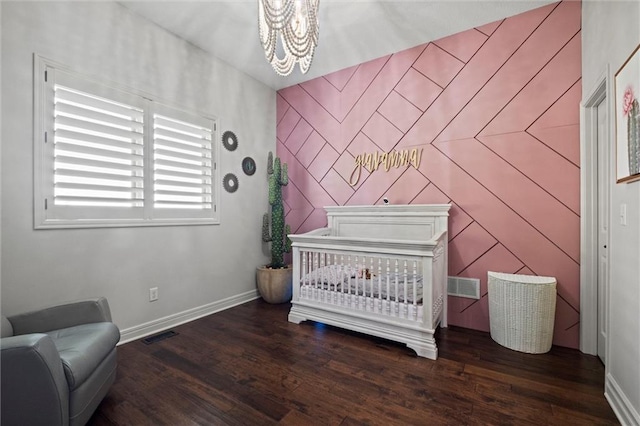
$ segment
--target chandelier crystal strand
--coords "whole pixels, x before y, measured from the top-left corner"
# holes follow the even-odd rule
[[[320,0],[258,0],[259,8],[258,18],[260,39],[264,50],[266,59],[270,62],[277,74],[284,76],[290,75],[297,62],[303,75],[308,71],[318,42],[319,30],[317,15]],[[276,53],[278,42],[284,54],[283,58],[278,57]]]

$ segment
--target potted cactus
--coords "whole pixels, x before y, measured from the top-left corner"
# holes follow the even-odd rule
[[[291,288],[292,268],[284,262],[284,253],[290,252],[291,242],[287,236],[290,231],[289,226],[284,223],[284,208],[282,200],[282,187],[288,185],[287,164],[281,164],[281,159],[276,157],[274,162],[273,153],[269,151],[267,169],[269,188],[269,203],[271,207],[271,214],[267,213],[263,214],[262,241],[266,243],[271,243],[271,263],[257,268],[256,280],[259,291],[264,300],[270,303],[287,303],[291,298],[292,286]]]

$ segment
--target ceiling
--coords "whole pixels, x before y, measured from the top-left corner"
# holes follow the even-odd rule
[[[311,67],[307,74],[301,74],[297,65],[293,73],[286,77],[278,76],[266,60],[259,40],[257,24],[258,0],[183,0],[177,1],[151,0],[120,1],[124,6],[276,90],[296,84],[373,59],[393,53],[554,2],[547,0],[400,0],[389,1],[369,0],[321,0],[319,15],[320,34],[319,41]]]

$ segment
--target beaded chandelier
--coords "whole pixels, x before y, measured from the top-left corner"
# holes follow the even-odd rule
[[[284,76],[290,75],[297,61],[301,70],[303,74],[308,71],[318,42],[319,28],[317,14],[320,0],[258,0],[259,8],[259,30],[260,38],[267,59],[273,67],[277,74]],[[276,53],[278,38],[280,39],[280,49],[284,52],[284,56],[280,59]]]

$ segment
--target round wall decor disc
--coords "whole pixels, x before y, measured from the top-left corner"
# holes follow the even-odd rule
[[[254,160],[250,157],[245,157],[242,161],[242,169],[246,175],[250,176],[254,174],[256,170],[256,164]]]
[[[234,151],[237,147],[238,145],[238,141],[236,135],[231,131],[225,131],[222,136],[222,141],[223,145],[226,149],[230,151]]]
[[[223,186],[226,191],[230,193],[231,193],[235,192],[238,188],[238,180],[237,178],[234,174],[230,173],[224,176],[223,181]]]

